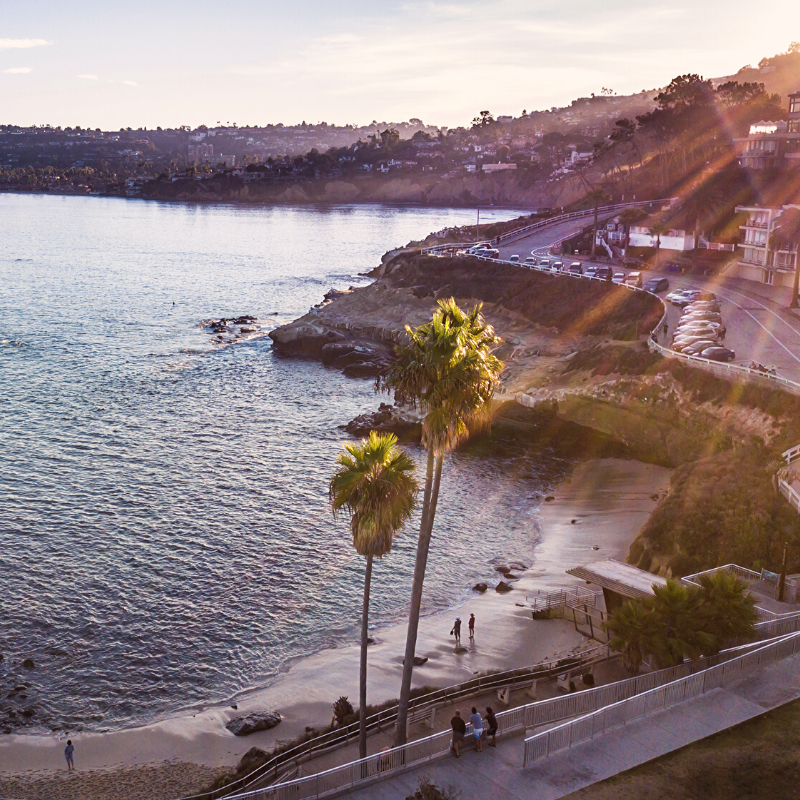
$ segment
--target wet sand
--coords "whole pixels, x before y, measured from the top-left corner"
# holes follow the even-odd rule
[[[278,741],[296,737],[309,725],[322,726],[331,723],[331,703],[341,694],[357,699],[359,650],[358,644],[322,652],[295,662],[272,686],[246,694],[238,699],[238,710],[215,705],[147,726],[101,734],[69,734],[75,745],[75,763],[81,775],[65,775],[63,752],[66,735],[32,736],[0,735],[0,797],[19,798],[90,797],[94,800],[119,797],[120,779],[133,780],[151,800],[174,798],[189,794],[210,782],[221,767],[232,766],[253,746],[268,749]],[[535,563],[514,582],[514,591],[502,596],[490,589],[485,595],[476,595],[459,609],[422,619],[416,653],[430,660],[415,670],[414,686],[454,684],[488,669],[502,670],[525,666],[590,645],[566,620],[532,621],[528,610],[517,605],[533,590],[575,585],[576,580],[565,574],[566,568],[606,558],[624,559],[629,545],[655,505],[653,496],[666,489],[671,470],[634,461],[607,459],[582,463],[541,508],[543,539],[535,554]],[[371,704],[394,698],[398,695],[405,638],[405,624],[375,632],[376,643],[370,648],[369,695]],[[276,729],[236,738],[223,727],[227,720],[250,710],[278,709],[285,717]],[[456,614],[463,618],[465,652],[456,654],[449,633]],[[466,632],[466,621],[472,611],[477,619],[475,642],[470,645]],[[76,788],[81,780],[79,794],[67,793],[70,780]],[[126,791],[124,797],[139,797]]]

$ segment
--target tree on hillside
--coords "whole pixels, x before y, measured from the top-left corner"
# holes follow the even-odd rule
[[[593,208],[593,232],[591,250],[591,257],[595,257],[597,242],[597,236],[599,224],[599,207],[609,199],[605,191],[601,189],[594,189],[586,195],[585,199],[591,203]]]
[[[798,297],[800,286],[800,209],[793,207],[784,211],[778,219],[770,236],[769,246],[773,253],[773,259],[777,259],[778,251],[795,250],[795,265],[792,292],[789,308],[798,307]]]
[[[386,375],[379,378],[375,387],[394,394],[398,400],[415,404],[423,411],[422,442],[427,451],[426,476],[412,591],[395,741],[397,745],[405,744],[407,717],[424,579],[440,487],[444,455],[467,437],[470,431],[488,422],[494,391],[503,365],[491,352],[499,340],[492,327],[484,321],[481,303],[465,314],[451,298],[440,301],[431,321],[415,329],[407,326],[408,343],[396,347],[396,360]]]
[[[473,128],[481,128],[493,124],[495,121],[489,110],[480,111],[480,115],[473,118],[472,125]]]
[[[395,533],[409,518],[414,507],[418,486],[414,477],[415,465],[406,452],[396,447],[397,439],[393,434],[372,431],[368,438],[356,443],[345,444],[337,459],[338,467],[329,484],[329,497],[334,516],[343,509],[350,514],[350,526],[356,551],[366,558],[361,633],[359,728],[359,745],[360,759],[367,756],[366,710],[367,706],[367,659],[369,606],[373,558],[380,558],[390,552]]]
[[[621,210],[619,217],[620,222],[625,225],[625,245],[624,249],[626,254],[630,244],[630,230],[636,223],[646,219],[648,215],[643,209],[633,206]]]

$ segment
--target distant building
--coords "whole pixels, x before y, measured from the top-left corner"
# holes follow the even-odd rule
[[[482,165],[482,171],[489,173],[510,170],[517,170],[517,164],[512,162],[508,163],[499,162],[501,163],[486,163]]]
[[[800,167],[800,90],[789,95],[789,108],[788,121],[760,121],[751,125],[748,136],[734,140],[737,147],[739,163],[742,167],[750,169],[762,169]]]
[[[200,143],[195,145],[191,144],[187,145],[187,158],[190,163],[202,163],[208,160],[213,160],[214,150],[213,145]]]
[[[745,224],[741,226],[743,240],[739,246],[742,256],[738,264],[738,277],[776,286],[791,286],[798,259],[797,251],[782,250],[775,252],[770,250],[769,243],[770,237],[781,214],[790,207],[800,209],[800,205],[785,205],[780,208],[751,207],[739,206],[735,211],[746,213],[747,217]]]
[[[651,223],[646,220],[630,227],[629,247],[641,247],[658,248],[662,250],[686,251],[695,249],[696,244],[694,233],[684,228],[671,228],[660,234],[651,233]]]

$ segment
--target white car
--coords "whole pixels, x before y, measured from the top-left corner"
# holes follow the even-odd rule
[[[530,256],[524,260],[524,266],[531,267],[537,266],[536,265],[536,260],[534,257]]]
[[[519,263],[520,261],[520,256],[517,254],[513,255],[511,255],[509,259],[510,263]]]
[[[546,269],[549,268],[551,263],[549,259],[546,258],[539,261],[539,266]]]
[[[614,272],[612,279],[612,283],[617,284],[623,284],[625,280],[625,272]]]
[[[677,301],[683,299],[685,295],[694,290],[684,289],[678,289],[669,293],[665,296],[665,300],[673,304]]]

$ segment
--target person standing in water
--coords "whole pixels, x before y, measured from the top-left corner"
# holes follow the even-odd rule
[[[461,646],[461,638],[460,634],[461,630],[461,621],[460,617],[456,617],[453,628],[450,634],[455,636],[455,641],[456,647]]]
[[[468,621],[469,638],[474,640],[475,620],[475,616],[472,612]]]
[[[71,741],[72,740],[68,740],[65,749],[64,753],[65,757],[67,763],[68,771],[74,770],[74,762],[73,757],[74,751],[74,747]]]

